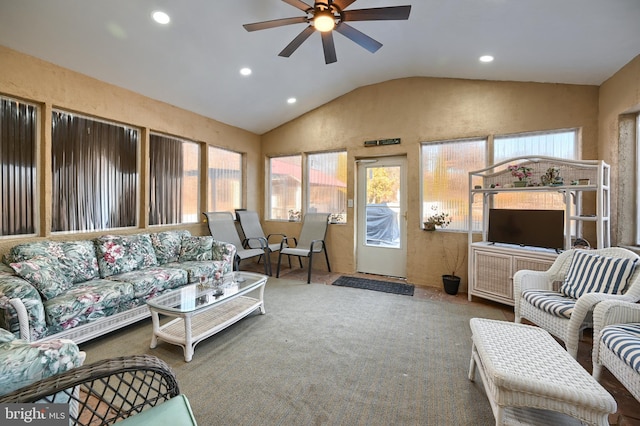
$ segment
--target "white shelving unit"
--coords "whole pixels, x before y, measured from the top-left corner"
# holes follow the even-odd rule
[[[596,240],[592,247],[602,248],[610,246],[610,166],[602,161],[596,160],[571,160],[540,156],[524,156],[509,159],[480,170],[469,172],[469,287],[468,296],[470,300],[475,296],[513,305],[513,274],[519,269],[546,270],[552,264],[557,254],[555,250],[544,249],[504,244],[495,244],[487,242],[488,218],[489,209],[493,206],[493,199],[497,194],[513,192],[528,194],[553,191],[562,194],[565,206],[565,225],[564,250],[572,247],[573,238],[582,238],[585,223],[595,223]],[[514,179],[508,167],[510,165],[526,166],[532,169],[531,184],[526,187],[514,187]],[[541,185],[541,178],[551,168],[557,168],[564,184],[556,185]],[[473,228],[474,220],[479,220],[482,225],[482,242],[473,242]],[[474,217],[474,202],[482,201],[481,218]],[[591,203],[593,214],[583,214],[583,206],[585,202]],[[585,194],[594,194],[586,201]]]

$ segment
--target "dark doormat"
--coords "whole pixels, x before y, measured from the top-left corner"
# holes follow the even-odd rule
[[[333,285],[357,288],[383,292],[404,295],[413,296],[414,292],[414,286],[412,285],[392,282],[375,280],[355,277],[342,276],[332,283]]]

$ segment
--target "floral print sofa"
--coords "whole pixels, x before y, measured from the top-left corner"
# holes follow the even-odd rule
[[[73,341],[65,339],[55,339],[48,341],[31,343],[15,337],[13,333],[0,328],[0,395],[6,394],[37,381],[69,370],[82,365],[86,356]]]
[[[31,341],[67,338],[79,343],[91,339],[149,316],[145,301],[152,296],[195,282],[202,276],[217,277],[232,271],[235,248],[232,244],[215,241],[211,236],[193,236],[187,231],[169,231],[151,234],[119,235],[106,235],[90,240],[64,242],[42,241],[17,245],[6,254],[0,267],[0,326],[16,336]]]

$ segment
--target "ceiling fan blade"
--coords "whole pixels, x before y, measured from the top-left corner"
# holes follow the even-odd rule
[[[323,45],[325,59],[325,63],[328,64],[333,63],[337,61],[337,57],[334,43],[332,31],[326,32],[321,32],[322,41]]]
[[[306,3],[300,0],[282,0],[282,1],[305,12],[309,10],[309,9],[313,9],[313,6],[309,5]]]
[[[336,6],[341,10],[343,10],[349,6],[357,0],[334,0],[333,3]]]
[[[279,56],[286,57],[290,57],[294,52],[316,29],[311,25],[310,25],[306,28],[287,45],[279,54]]]
[[[342,22],[334,29],[338,32],[372,53],[375,53],[382,45],[382,44],[351,26],[343,22]]]
[[[412,6],[408,5],[406,6],[386,7],[343,11],[344,17],[343,21],[359,21],[382,20],[407,20]]]
[[[292,17],[290,18],[285,18],[255,23],[247,24],[242,25],[248,32],[254,31],[261,30],[283,26],[288,25],[300,23],[304,23],[308,22],[306,17]]]

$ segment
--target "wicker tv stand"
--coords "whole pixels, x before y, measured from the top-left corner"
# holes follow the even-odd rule
[[[226,328],[255,311],[259,309],[261,314],[265,314],[264,301],[264,288],[268,277],[256,273],[236,272],[237,282],[228,283],[223,286],[223,293],[218,295],[214,288],[203,287],[199,284],[194,284],[177,289],[148,300],[147,304],[151,312],[153,325],[153,334],[150,347],[155,348],[159,339],[182,347],[184,351],[185,361],[190,362],[193,356],[195,346],[201,341]],[[160,324],[160,314],[176,318],[164,324]]]

